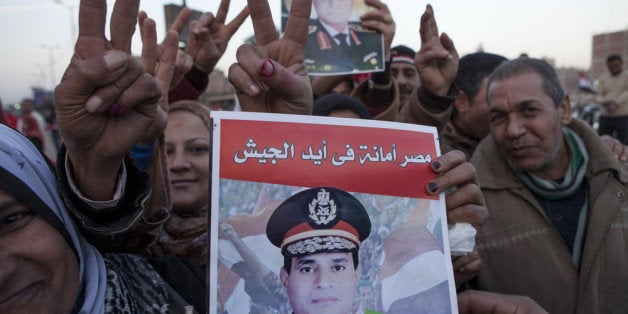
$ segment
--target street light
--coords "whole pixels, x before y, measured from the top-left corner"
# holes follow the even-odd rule
[[[56,84],[55,64],[54,51],[60,48],[60,47],[57,43],[53,46],[42,44],[40,42],[39,47],[48,51],[49,55],[50,76],[51,86],[51,90],[53,90]]]

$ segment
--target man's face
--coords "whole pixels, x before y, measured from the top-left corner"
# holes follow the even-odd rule
[[[607,66],[609,70],[609,71],[612,75],[616,75],[622,72],[623,68],[623,64],[621,60],[617,59],[610,60],[612,61],[607,62]]]
[[[496,143],[505,155],[510,165],[519,170],[526,171],[545,179],[556,179],[563,176],[562,169],[566,169],[569,159],[563,141],[562,126],[570,123],[570,110],[565,98],[557,109],[550,96],[545,93],[542,87],[542,79],[537,73],[524,73],[499,81],[493,81],[488,90],[490,131]]]
[[[316,10],[319,20],[335,28],[336,30],[341,31],[346,27],[353,10],[354,0],[314,0],[313,4]]]
[[[283,267],[280,274],[281,281],[287,290],[289,301],[295,314],[314,313],[348,313],[352,306],[359,276],[359,267],[354,269],[352,254],[348,252],[337,252],[335,253],[322,253],[292,258],[291,271],[289,275]]]
[[[484,78],[479,88],[477,95],[473,99],[468,99],[469,103],[464,114],[460,114],[460,122],[471,136],[477,139],[481,139],[490,133],[488,114],[488,104],[486,100],[486,86],[488,78]]]
[[[400,96],[400,100],[402,104],[406,104],[409,100],[410,95],[414,89],[418,86],[420,82],[417,69],[414,65],[409,63],[403,62],[391,62],[391,75],[395,80],[399,86]]]

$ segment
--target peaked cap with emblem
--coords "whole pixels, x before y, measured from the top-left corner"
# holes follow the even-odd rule
[[[266,230],[266,234],[271,243],[280,248],[283,255],[289,257],[328,252],[346,252],[359,248],[360,242],[367,238],[371,229],[371,221],[363,205],[352,195],[339,189],[331,187],[318,187],[305,190],[292,196],[279,205],[269,219]]]

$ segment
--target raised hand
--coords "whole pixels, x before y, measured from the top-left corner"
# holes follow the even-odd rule
[[[153,75],[145,70],[141,62],[131,56],[130,45],[138,13],[139,1],[116,1],[111,18],[110,40],[105,35],[106,11],[106,0],[82,0],[80,4],[79,17],[79,34],[75,47],[75,52],[61,82],[55,90],[56,111],[60,132],[63,137],[73,170],[74,178],[84,195],[94,200],[110,199],[116,184],[118,170],[124,156],[133,145],[145,138],[147,130],[156,125],[155,120],[160,102],[166,101],[164,91],[169,85],[174,67],[178,36],[176,32],[168,32],[166,47],[161,54],[153,53],[153,58],[159,57],[159,65],[155,65]],[[149,25],[154,22],[145,20]]]
[[[446,95],[454,79],[458,69],[459,57],[452,41],[446,33],[439,34],[432,7],[428,4],[425,11],[421,17],[420,33],[421,41],[421,47],[415,58],[415,65],[418,70],[422,86],[431,92],[442,97]]]
[[[361,21],[363,26],[377,31],[382,33],[384,39],[385,61],[390,60],[390,50],[395,33],[395,23],[389,10],[386,4],[385,4],[379,0],[365,0],[365,4],[375,8],[375,10],[370,11],[360,16]]]
[[[188,44],[186,48],[186,53],[190,55],[194,62],[194,66],[206,73],[212,72],[215,66],[226,50],[228,42],[234,34],[240,27],[249,15],[248,7],[244,8],[229,24],[225,24],[226,18],[231,0],[222,0],[215,17],[212,13],[208,12],[203,14],[198,21],[195,21],[190,24],[190,35],[188,39]]]
[[[297,0],[293,1],[284,36],[278,39],[268,2],[264,0],[248,0],[248,6],[253,24],[257,48],[247,44],[240,46],[237,51],[237,61],[229,69],[229,79],[234,86],[242,109],[246,111],[291,113],[296,114],[311,114],[313,99],[311,86],[304,61],[304,47],[307,40],[307,36],[311,6],[311,0]]]

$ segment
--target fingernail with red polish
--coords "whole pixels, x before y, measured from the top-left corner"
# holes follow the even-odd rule
[[[107,115],[110,116],[116,116],[120,114],[121,114],[123,107],[120,103],[114,103],[109,109],[107,112]]]
[[[275,69],[274,66],[271,61],[267,59],[264,62],[261,69],[261,74],[265,77],[271,77],[274,73]]]

